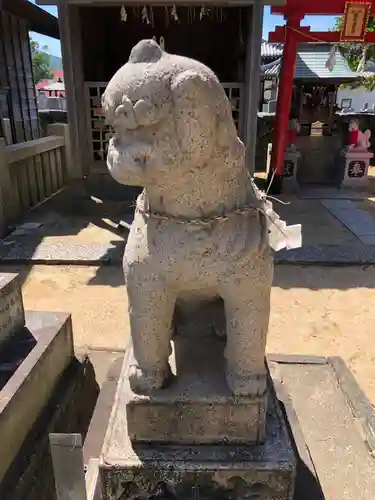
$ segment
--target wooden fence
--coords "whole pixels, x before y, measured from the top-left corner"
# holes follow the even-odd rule
[[[20,220],[28,210],[36,206],[60,190],[67,182],[67,158],[64,137],[53,136],[43,138],[16,144],[9,146],[5,146],[4,139],[0,139],[0,236],[5,235],[11,226]]]

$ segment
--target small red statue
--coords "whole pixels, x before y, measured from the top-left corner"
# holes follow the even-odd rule
[[[348,149],[353,151],[353,149],[366,151],[370,146],[369,140],[371,136],[371,131],[367,130],[363,133],[359,128],[359,123],[357,119],[353,118],[349,124],[349,140]]]

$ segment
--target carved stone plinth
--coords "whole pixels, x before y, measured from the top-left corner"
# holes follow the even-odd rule
[[[301,156],[301,152],[293,148],[286,148],[284,158],[283,174],[284,182],[293,187],[298,187],[297,178],[298,170],[300,162]],[[270,142],[268,145],[267,160],[267,175],[269,174],[270,164],[272,149],[272,145]]]
[[[174,377],[167,388],[153,391],[147,396],[136,395],[131,390],[126,376],[131,356],[130,349],[125,360],[122,376],[123,380],[119,387],[119,392],[126,408],[127,427],[130,439],[141,442],[160,442],[194,444],[207,443],[245,443],[250,444],[263,442],[265,433],[266,394],[252,397],[234,396],[229,389],[225,377],[224,345],[226,341],[213,336],[202,339],[178,337],[173,341],[173,352],[170,358],[170,364],[174,373],[178,373],[179,377]]]
[[[144,413],[139,424],[128,420],[129,408],[129,393],[122,373],[118,388],[115,407],[113,410],[102,453],[100,464],[100,471],[103,493],[102,500],[115,500],[159,498],[215,500],[245,499],[250,498],[266,500],[291,500],[293,496],[295,473],[295,460],[290,439],[285,426],[284,419],[272,390],[268,394],[268,409],[265,439],[263,444],[253,445],[227,443],[224,434],[220,444],[161,444],[156,437],[158,428],[161,428],[161,440],[165,441],[168,424],[160,419],[160,412],[157,421],[147,425]],[[165,406],[164,420],[171,419],[171,440],[176,436],[173,425],[180,429],[175,406],[171,403],[169,414]],[[131,441],[128,429],[137,430],[142,433],[151,432],[153,442],[143,443]],[[201,421],[202,430],[208,430],[211,417],[209,413]],[[184,410],[179,419],[194,422],[194,416]],[[151,395],[148,404],[152,407],[155,403]],[[142,415],[143,409],[137,408],[138,416]],[[212,409],[217,404],[212,399]],[[123,366],[126,371],[127,360]],[[231,426],[232,419],[226,423]],[[203,387],[207,381],[202,380]],[[134,399],[130,404],[134,406]],[[196,435],[195,439],[202,437]]]
[[[284,182],[286,181],[292,185],[296,187],[298,186],[297,179],[298,170],[300,162],[301,154],[297,149],[287,148],[285,152],[283,174]]]
[[[349,187],[365,187],[368,183],[368,169],[370,161],[374,155],[368,151],[358,150],[355,148],[351,150],[344,149],[341,154],[343,173],[341,185]]]

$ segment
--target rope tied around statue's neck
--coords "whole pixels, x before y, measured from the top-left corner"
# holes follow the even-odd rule
[[[158,212],[154,212],[147,208],[140,206],[137,202],[136,210],[145,217],[168,221],[172,221],[179,224],[186,224],[206,226],[214,222],[223,222],[234,216],[247,214],[261,209],[260,207],[252,206],[246,206],[242,208],[234,210],[225,214],[220,214],[209,217],[195,218],[186,218],[168,215]]]
[[[273,199],[278,202],[285,205],[289,204],[270,196],[256,188],[255,193],[258,204],[245,205],[244,207],[235,209],[227,213],[215,215],[210,217],[194,218],[184,218],[151,211],[149,206],[143,198],[143,205],[137,199],[136,207],[136,211],[146,218],[173,222],[179,224],[200,226],[203,227],[211,225],[214,222],[223,222],[235,216],[244,215],[256,212],[261,214],[266,218],[269,237],[271,247],[276,251],[286,247],[288,249],[297,248],[302,245],[301,229],[300,225],[287,226],[286,222],[282,221],[278,215],[273,209],[272,203],[268,199]]]
[[[257,188],[252,180],[252,182],[256,198],[256,201],[260,204],[250,204],[240,208],[236,208],[227,213],[219,214],[207,217],[193,218],[188,218],[170,215],[155,211],[151,211],[150,206],[143,196],[142,203],[140,203],[139,198],[136,203],[136,210],[145,217],[168,221],[172,221],[179,224],[208,225],[215,221],[218,222],[223,222],[234,216],[243,215],[256,211],[262,213],[272,224],[275,219],[269,216],[270,208],[272,211],[272,204],[267,200],[273,200],[283,205],[287,205],[291,202],[284,202],[276,198]],[[273,212],[278,217],[277,214]]]

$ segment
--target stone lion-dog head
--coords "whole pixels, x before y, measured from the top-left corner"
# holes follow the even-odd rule
[[[145,186],[150,190],[154,184],[168,186],[171,181],[179,183],[179,176],[192,170],[196,172],[217,157],[224,158],[226,163],[244,158],[244,146],[237,137],[237,133],[232,117],[230,104],[222,86],[213,72],[203,64],[194,60],[164,52],[154,40],[142,40],[132,50],[128,61],[113,77],[104,93],[102,102],[108,122],[114,128],[116,133],[109,145],[107,162],[110,173],[118,182],[129,185]]]

